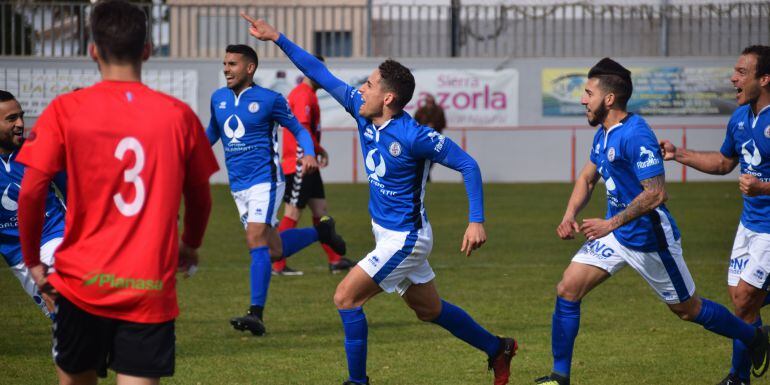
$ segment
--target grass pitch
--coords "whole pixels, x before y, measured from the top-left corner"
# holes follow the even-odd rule
[[[177,353],[176,376],[163,382],[169,384],[340,384],[347,376],[340,321],[330,298],[341,276],[328,274],[322,248],[314,245],[290,259],[290,266],[305,271],[304,277],[273,277],[265,316],[268,334],[260,338],[232,330],[227,319],[246,312],[249,294],[248,275],[249,258],[234,205],[226,186],[214,187],[214,211],[202,252],[202,268],[194,278],[179,283],[181,314],[177,321]],[[436,238],[431,260],[442,297],[466,309],[480,323],[496,334],[515,336],[520,342],[520,349],[512,364],[512,384],[531,384],[534,378],[550,372],[550,323],[557,281],[582,241],[560,241],[554,233],[572,188],[567,184],[494,184],[485,186],[488,243],[468,259],[458,251],[467,222],[467,205],[462,184],[431,184],[425,202]],[[626,384],[711,384],[721,380],[729,368],[731,342],[675,317],[632,269],[627,268],[591,293],[583,302],[580,334],[577,339],[573,371],[573,385]],[[491,384],[492,376],[486,370],[486,357],[437,326],[418,321],[397,295],[380,295],[365,306],[369,324],[369,374],[376,385],[458,384]],[[701,295],[727,305],[726,269],[741,206],[737,183],[669,184],[669,206],[682,231],[684,254]],[[50,351],[50,326],[7,270],[0,277],[0,384],[51,384],[56,382]],[[367,206],[367,185],[327,185],[330,209],[348,243],[348,256],[358,260],[374,246]],[[583,217],[604,216],[604,192],[600,186]],[[115,383],[112,375],[105,383]]]

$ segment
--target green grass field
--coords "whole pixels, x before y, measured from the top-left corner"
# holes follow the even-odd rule
[[[232,200],[225,186],[217,186],[211,224],[203,247],[201,271],[194,278],[179,283],[181,314],[177,321],[177,353],[176,376],[163,382],[169,384],[339,384],[347,377],[340,319],[330,299],[341,276],[329,275],[321,248],[314,245],[290,259],[290,266],[306,271],[303,277],[274,277],[266,310],[267,336],[255,337],[232,330],[227,319],[248,309],[248,254]],[[554,233],[572,187],[566,184],[494,184],[485,186],[488,243],[469,259],[458,252],[467,221],[467,205],[462,184],[434,184],[429,186],[426,202],[436,241],[430,261],[437,275],[437,285],[444,298],[461,306],[492,332],[517,337],[521,347],[512,367],[512,384],[527,384],[550,371],[550,323],[557,281],[581,241],[560,241]],[[679,321],[630,267],[591,293],[583,302],[580,334],[576,343],[573,384],[583,385],[622,384],[714,384],[727,373],[732,342],[705,331],[698,325]],[[418,321],[397,295],[381,295],[366,305],[369,328],[369,373],[375,385],[458,384],[491,384],[492,376],[486,370],[486,357],[437,326]],[[670,184],[668,204],[682,231],[685,256],[700,294],[726,305],[726,268],[741,206],[736,183]],[[9,270],[0,275],[0,384],[55,384],[54,368],[50,357],[50,325],[33,305]],[[374,246],[367,209],[367,185],[327,185],[330,209],[348,243],[348,256],[358,260]],[[604,191],[599,187],[584,217],[604,215]]]

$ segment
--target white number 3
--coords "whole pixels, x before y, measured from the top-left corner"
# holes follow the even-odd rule
[[[144,151],[140,142],[135,137],[126,137],[120,141],[115,151],[115,157],[122,161],[127,150],[134,152],[136,160],[133,167],[124,171],[124,182],[133,184],[135,188],[136,192],[133,202],[127,203],[120,193],[116,193],[113,197],[114,202],[122,215],[129,217],[135,215],[141,210],[145,199],[145,189],[143,181],[139,175],[143,168],[145,159]]]

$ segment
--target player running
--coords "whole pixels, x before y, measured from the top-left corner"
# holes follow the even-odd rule
[[[279,233],[275,228],[278,223],[276,216],[284,190],[284,181],[279,162],[277,132],[278,124],[288,128],[297,138],[305,154],[301,161],[303,174],[308,175],[317,171],[318,167],[310,134],[298,123],[281,94],[258,86],[252,80],[258,65],[257,53],[247,45],[228,45],[223,63],[227,86],[216,90],[211,97],[211,120],[206,132],[211,145],[222,139],[231,191],[244,227],[251,260],[250,273],[251,305],[246,316],[231,318],[230,323],[236,330],[245,331],[260,336],[265,333],[263,313],[271,277],[271,261],[286,258],[317,241],[328,245],[338,254],[345,254],[345,241],[336,233],[333,219],[327,216],[320,219],[318,224],[311,228],[291,229]]]
[[[485,243],[482,184],[480,171],[476,161],[450,140],[428,127],[420,125],[402,109],[412,97],[415,85],[414,78],[409,70],[398,62],[387,60],[374,70],[359,91],[333,76],[319,60],[296,45],[263,20],[255,20],[242,13],[251,24],[249,31],[257,39],[275,42],[301,71],[333,96],[357,121],[370,188],[369,208],[376,242],[375,249],[356,265],[337,287],[334,299],[343,323],[349,378],[344,385],[369,384],[366,370],[368,326],[362,306],[370,299],[383,291],[398,292],[420,320],[440,325],[457,337],[487,354],[490,368],[494,370],[494,383],[500,385],[508,383],[511,360],[518,346],[513,339],[496,337],[480,326],[462,309],[441,299],[434,284],[435,275],[427,260],[432,247],[432,232],[423,203],[426,179],[431,162],[438,162],[462,173],[470,205],[470,222],[464,236],[461,249],[467,255]]]
[[[740,106],[733,114],[728,123],[725,139],[720,151],[706,152],[677,148],[667,140],[660,141],[660,145],[665,160],[673,160],[709,174],[726,175],[740,165],[741,174],[738,185],[743,195],[743,209],[731,254],[727,280],[729,293],[735,308],[735,315],[757,327],[762,325],[760,310],[768,300],[767,291],[770,283],[770,161],[770,107],[770,46],[751,46],[744,49],[735,66],[731,81],[736,89],[736,100]],[[739,340],[733,340],[732,366],[728,375],[719,385],[730,385],[749,384],[751,364],[746,345]]]
[[[42,113],[16,161],[26,165],[19,201],[20,233],[24,261],[40,290],[56,299],[56,315],[53,326],[53,356],[61,384],[95,384],[98,376],[105,376],[107,366],[117,371],[117,384],[147,385],[160,383],[160,377],[173,376],[175,365],[175,319],[178,314],[175,274],[178,268],[190,271],[198,262],[197,249],[202,241],[211,207],[208,179],[218,167],[199,120],[189,107],[177,99],[150,89],[141,82],[141,65],[150,56],[151,46],[147,41],[147,19],[143,10],[123,0],[104,0],[94,4],[90,16],[92,42],[88,51],[97,64],[103,80],[92,86],[56,97]],[[48,275],[39,255],[46,199],[52,176],[64,169],[68,171],[66,229],[63,242],[56,252],[56,271]],[[177,220],[182,194],[185,200],[184,231],[180,241]]]
[[[328,215],[323,182],[321,178],[320,171],[306,175],[302,173],[302,164],[296,161],[304,156],[303,148],[298,146],[296,139],[290,130],[284,127],[283,139],[282,167],[286,183],[284,198],[284,215],[279,224],[278,230],[283,231],[295,227],[300,218],[304,207],[309,206],[314,224],[318,224],[321,218]],[[329,159],[328,154],[320,144],[321,139],[320,124],[320,110],[316,91],[321,87],[306,76],[288,95],[288,102],[292,112],[302,126],[310,133],[319,162],[320,168],[327,167]],[[327,245],[321,244],[327,255],[330,273],[337,273],[349,270],[354,264],[351,260],[342,257]],[[273,274],[290,276],[303,275],[301,271],[286,266],[286,260],[282,259],[273,263]],[[322,57],[316,56],[319,60],[324,61]]]
[[[573,258],[557,288],[556,304],[552,319],[552,351],[554,360],[552,374],[535,381],[540,384],[565,385],[570,383],[570,372],[574,343],[579,330],[581,301],[590,291],[627,265],[633,267],[648,283],[669,309],[682,319],[700,324],[709,331],[741,341],[750,347],[753,364],[759,376],[766,370],[768,362],[768,327],[760,328],[750,325],[731,314],[725,307],[697,295],[694,283],[682,255],[680,234],[673,218],[663,203],[667,200],[663,162],[654,133],[641,116],[625,111],[633,89],[630,71],[611,59],[605,57],[590,70],[581,102],[586,108],[586,115],[591,126],[599,126],[594,138],[589,159],[576,182],[562,221],[556,230],[561,240],[573,239],[575,231],[584,233],[588,240]],[[576,217],[588,202],[599,178],[604,178],[608,201],[606,219],[590,218],[578,224]]]
[[[25,167],[15,160],[24,142],[23,134],[24,128],[23,111],[19,103],[11,93],[0,89],[0,160],[3,166],[0,170],[0,187],[2,194],[0,201],[0,252],[13,273],[19,280],[23,288],[39,307],[46,316],[52,319],[54,315],[52,303],[40,293],[27,268],[23,263],[18,225],[18,196]],[[46,218],[42,231],[40,253],[41,261],[47,266],[53,266],[54,258],[54,251],[61,243],[64,230],[65,207],[53,189],[49,188],[45,206]],[[61,172],[54,180],[54,184],[62,193],[66,193],[65,176]]]

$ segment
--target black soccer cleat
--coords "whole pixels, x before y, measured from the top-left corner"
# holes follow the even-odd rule
[[[369,385],[369,378],[367,375],[367,379],[365,383],[361,383],[352,381],[350,380],[343,382],[343,385]]]
[[[288,266],[286,266],[281,270],[271,270],[271,274],[274,276],[300,276],[304,275],[303,271],[297,270],[292,268]]]
[[[551,373],[550,375],[539,378],[535,380],[535,384],[544,385],[569,385],[570,381],[569,377],[562,376],[555,373]]]
[[[338,262],[329,264],[329,271],[333,274],[337,274],[348,271],[351,268],[357,264],[351,260],[347,258],[341,258]]]
[[[716,385],[750,385],[750,381],[744,381],[739,378],[734,374],[730,374],[726,377],[720,382]]]
[[[346,255],[346,244],[344,240],[340,235],[336,233],[335,226],[335,222],[333,218],[329,216],[324,216],[320,218],[319,223],[315,227],[318,234],[319,242],[330,246],[333,251],[340,255]]]
[[[753,343],[749,350],[752,363],[751,373],[756,377],[761,377],[766,373],[770,364],[769,360],[770,340],[770,326],[765,325],[757,329],[757,334]]]
[[[240,331],[250,331],[253,335],[258,336],[263,336],[266,332],[266,330],[263,321],[256,315],[250,312],[249,312],[244,316],[231,318],[230,323],[234,329]]]

